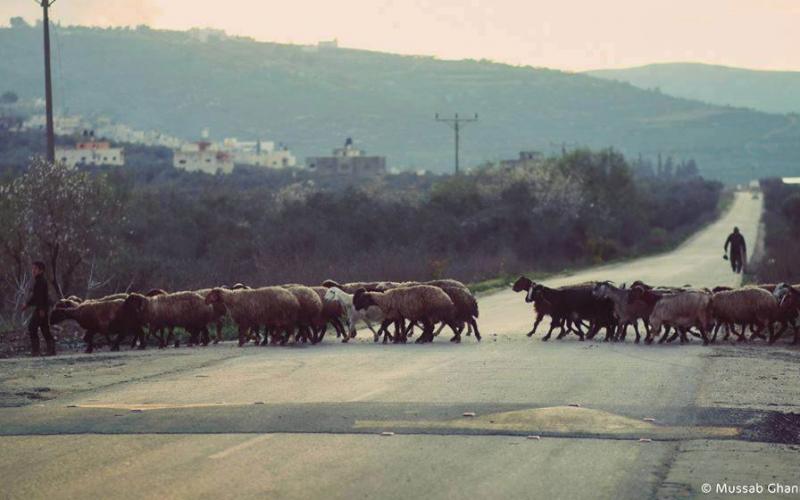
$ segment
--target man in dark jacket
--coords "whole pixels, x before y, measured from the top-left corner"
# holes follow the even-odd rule
[[[33,314],[28,324],[28,330],[31,342],[32,356],[40,356],[40,344],[37,330],[41,329],[47,348],[46,355],[51,356],[56,354],[55,349],[55,343],[50,331],[49,318],[49,310],[50,304],[47,281],[44,275],[45,267],[44,262],[38,261],[33,264],[32,271],[35,279],[32,294],[30,298],[23,307],[23,311],[30,307],[34,308]]]
[[[729,258],[732,269],[734,273],[741,273],[746,255],[746,246],[744,238],[739,231],[738,227],[734,227],[733,232],[728,237],[724,245],[724,249]],[[730,245],[730,252],[728,252],[728,248]]]

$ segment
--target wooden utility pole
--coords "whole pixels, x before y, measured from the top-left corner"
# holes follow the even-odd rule
[[[446,123],[453,128],[455,137],[455,174],[459,174],[460,164],[459,154],[460,152],[460,130],[462,125],[466,123],[479,121],[477,112],[472,118],[460,118],[457,112],[452,118],[440,118],[438,112],[435,116],[435,121]]]
[[[49,7],[57,0],[35,0],[40,4],[43,9],[44,47],[45,77],[46,118],[47,152],[47,161],[51,163],[55,161],[55,140],[53,118],[52,86],[51,75],[50,41],[49,22]]]

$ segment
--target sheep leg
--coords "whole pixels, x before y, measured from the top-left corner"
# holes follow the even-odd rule
[[[550,338],[554,329],[555,329],[557,323],[553,320],[550,324],[550,327],[547,334],[540,340],[544,341],[548,341]]]
[[[469,323],[472,327],[474,331],[475,337],[478,342],[480,342],[482,338],[478,328],[477,321],[475,318],[469,318]]]
[[[366,319],[364,319],[364,321],[367,326],[372,332],[375,337],[375,338],[379,337],[379,333],[375,330],[371,322]],[[353,330],[351,330],[351,338],[356,336],[356,332],[353,328]]]
[[[616,327],[615,329],[614,325],[606,324],[604,327],[606,330],[606,336],[605,334],[604,342],[615,339]]]
[[[572,322],[569,320],[565,320],[564,322],[559,324],[560,331],[556,338],[557,340],[561,340],[562,339],[571,331],[573,331],[573,328],[571,326]],[[566,328],[565,326],[566,323]]]
[[[634,330],[636,335],[635,342],[637,345],[640,341],[640,333],[638,327],[638,320],[635,320],[633,323]],[[645,326],[645,328],[647,328],[647,324],[648,323],[644,322]]]
[[[737,342],[747,342],[746,331],[746,329],[747,325],[743,324],[741,326],[741,333],[737,332],[735,328],[734,324],[730,324],[731,330],[738,338],[737,337]]]
[[[337,333],[337,338],[342,337],[344,341],[349,340],[350,336],[349,333],[345,333],[344,325],[342,323],[339,318],[333,318],[330,323],[332,324]]]
[[[240,325],[238,329],[238,346],[241,347],[247,342],[247,337],[248,331],[249,329],[242,325]]]
[[[544,314],[541,314],[537,312],[535,320],[532,327],[531,331],[527,333],[528,338],[529,337],[533,336],[536,332],[536,331],[544,316]]]
[[[460,326],[453,323],[446,323],[454,333],[454,336],[449,341],[456,343],[461,343],[461,335],[465,327],[465,323],[460,323]],[[444,321],[442,324],[445,325]]]
[[[423,331],[421,335],[417,340],[416,343],[432,343],[433,341],[434,324],[428,320],[424,320],[423,323]]]
[[[216,321],[215,326],[216,330],[214,339],[213,344],[218,344],[222,338],[222,326],[223,326],[221,321]]]
[[[87,331],[84,337],[84,341],[85,341],[87,345],[84,352],[87,353],[92,353],[94,348],[94,344],[93,340],[95,331],[90,330],[88,331]]]
[[[756,337],[766,340],[764,334],[765,326],[759,322],[751,325],[751,333],[750,340],[752,340]],[[773,332],[772,322],[767,321],[766,326],[771,336]]]
[[[379,328],[377,333],[375,334],[374,341],[376,343],[380,340],[381,336],[385,331],[385,330],[391,322],[392,321],[386,320],[384,320]]]
[[[669,337],[670,332],[672,328],[668,325],[666,325],[664,329],[664,331],[658,343],[661,344],[665,343]],[[673,341],[675,337],[673,336],[669,341],[669,343]]]

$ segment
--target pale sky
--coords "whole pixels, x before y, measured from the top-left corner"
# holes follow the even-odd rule
[[[447,59],[484,58],[509,63],[574,70],[632,66],[658,62],[701,62],[760,69],[800,70],[800,0],[464,0],[283,0],[56,0],[51,17],[62,24],[119,25],[148,24],[155,28],[176,29],[212,27],[226,30],[230,34],[250,36],[258,40],[291,43],[315,43],[320,40],[338,38],[340,46],[398,53],[432,55]],[[0,24],[17,15],[32,21],[42,16],[34,0],[0,0]]]

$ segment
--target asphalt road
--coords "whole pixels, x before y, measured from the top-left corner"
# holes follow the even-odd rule
[[[482,344],[469,337],[456,346],[441,337],[432,345],[374,345],[367,336],[347,346],[330,340],[319,346],[283,348],[234,347],[231,343],[209,348],[62,356],[46,360],[1,360],[0,366],[0,437],[0,498],[527,498],[664,498],[702,496],[703,483],[800,485],[800,432],[798,375],[800,353],[789,345],[645,346],[628,343],[578,342],[575,337],[546,343],[524,335],[531,327],[532,311],[520,295],[505,290],[480,299]],[[596,279],[694,285],[736,284],[738,279],[722,259],[722,242],[733,225],[739,226],[750,244],[754,239],[761,209],[760,201],[741,194],[728,214],[671,253],[547,280],[553,285]]]

